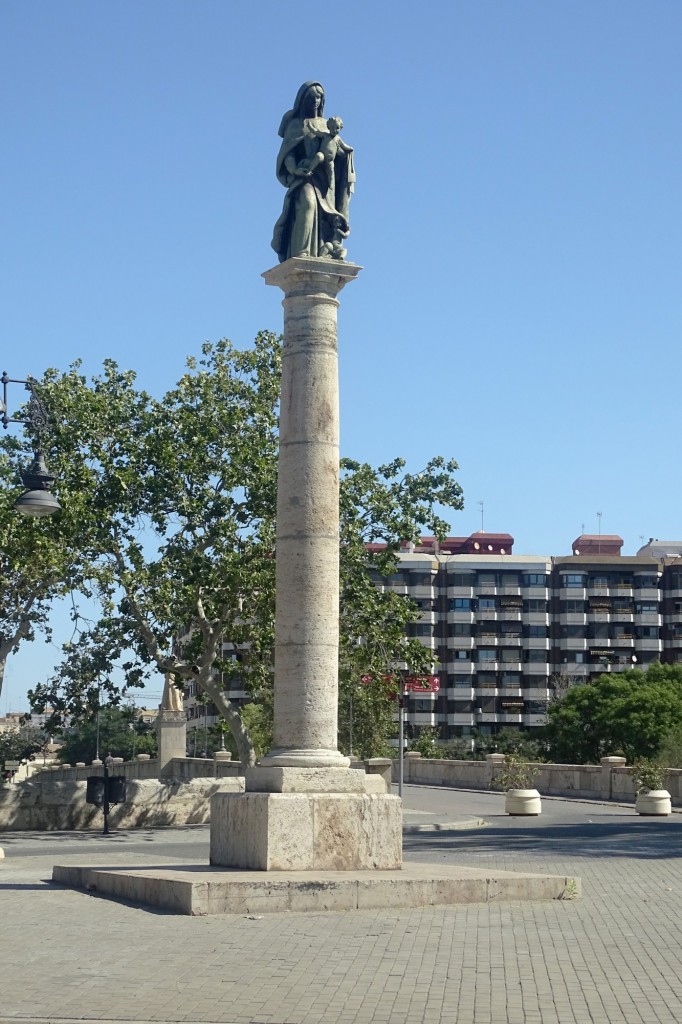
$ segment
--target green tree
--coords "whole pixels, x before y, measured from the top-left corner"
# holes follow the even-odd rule
[[[34,760],[35,754],[43,750],[48,742],[46,734],[37,727],[27,724],[14,729],[0,732],[0,762],[1,770],[5,771],[5,761],[17,761],[23,763]]]
[[[109,755],[131,761],[136,754],[146,753],[156,757],[157,745],[154,727],[143,722],[137,711],[133,708],[102,707],[98,714],[78,723],[78,725],[63,731],[63,742],[56,756],[61,763],[70,764],[81,762],[88,764],[94,760],[98,751],[101,759]]]
[[[631,762],[640,758],[656,758],[668,731],[682,726],[682,666],[654,663],[645,672],[639,669],[601,675],[589,683],[570,689],[561,701],[550,705],[545,735],[550,758],[561,763],[598,763],[602,756],[621,754]]]
[[[53,441],[64,462],[61,490],[81,494],[87,577],[102,606],[102,616],[67,645],[64,662],[54,678],[30,694],[33,708],[55,707],[55,720],[70,715],[78,721],[94,713],[101,692],[113,704],[154,672],[171,673],[179,686],[194,680],[229,725],[241,762],[252,765],[257,754],[244,717],[221,691],[236,678],[262,709],[257,727],[266,735],[272,700],[272,654],[274,639],[274,565],[280,342],[274,335],[262,332],[250,350],[238,351],[227,341],[203,347],[201,359],[191,359],[178,385],[157,401],[135,387],[135,375],[108,361],[90,385],[74,366],[67,374],[49,373],[42,386],[56,423]],[[376,591],[367,569],[382,577],[394,571],[400,541],[415,539],[423,529],[442,537],[448,526],[435,511],[438,505],[461,508],[461,491],[453,476],[457,465],[437,457],[418,474],[407,473],[400,459],[377,469],[345,460],[341,485],[341,602],[342,606],[340,672],[344,699],[365,673],[380,678],[400,662],[413,671],[424,671],[431,655],[413,638],[405,637],[404,624],[419,615],[413,603],[390,591]],[[385,694],[376,692],[367,714],[374,731],[384,732],[391,715]]]
[[[21,473],[32,457],[31,452],[38,439],[29,436],[28,431],[23,440],[9,434],[0,439],[0,695],[2,691],[7,658],[24,642],[32,642],[40,633],[49,641],[51,637],[49,614],[54,598],[63,597],[83,585],[81,566],[84,551],[81,527],[82,521],[80,496],[71,497],[68,493],[61,496],[61,512],[57,516],[38,518],[27,517],[17,512],[14,503],[22,492]],[[61,460],[56,458],[49,463],[51,471],[60,474]]]

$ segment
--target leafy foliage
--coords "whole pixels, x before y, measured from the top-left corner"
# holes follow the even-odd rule
[[[58,760],[64,764],[73,764],[80,761],[89,764],[95,759],[98,748],[101,759],[109,755],[131,761],[136,754],[146,753],[156,757],[157,749],[156,733],[153,726],[144,723],[134,708],[105,707],[101,709],[98,716],[91,717],[69,730],[64,732],[63,743],[58,752]]]
[[[532,788],[538,769],[533,765],[523,761],[518,755],[511,753],[505,756],[503,770],[496,775],[492,783],[493,787],[506,791],[514,789],[527,789]]]
[[[636,792],[647,792],[662,789],[668,773],[668,769],[657,761],[649,758],[641,758],[634,763],[632,771]]]
[[[46,734],[39,728],[29,725],[25,725],[18,728],[0,732],[0,764],[4,770],[6,761],[17,761],[23,763],[34,760],[36,754],[44,749],[48,741]]]
[[[227,341],[203,346],[201,359],[191,359],[179,384],[158,401],[135,388],[135,375],[107,360],[102,374],[89,385],[76,366],[62,376],[51,370],[41,386],[55,423],[54,448],[60,457],[61,487],[80,507],[85,577],[102,605],[99,621],[81,625],[79,635],[66,646],[64,662],[54,678],[30,693],[33,709],[55,708],[54,721],[91,717],[102,694],[113,705],[155,672],[173,675],[178,686],[191,680],[210,698],[231,730],[240,760],[252,765],[271,728],[274,627],[274,561],[280,357],[280,339],[263,331],[250,349],[239,351]],[[414,672],[429,672],[431,653],[414,638],[406,637],[405,625],[420,615],[414,603],[386,588],[376,589],[368,571],[380,578],[394,572],[400,542],[416,538],[422,530],[444,537],[448,527],[436,512],[437,506],[461,508],[461,491],[454,478],[456,464],[436,457],[419,474],[407,473],[402,459],[376,469],[347,459],[342,463],[340,548],[341,622],[340,681],[342,723],[348,723],[351,697],[357,709],[356,728],[361,747],[374,752],[391,728],[394,710],[381,686],[358,693],[360,679],[365,673],[380,679],[399,664]],[[222,691],[236,679],[261,710],[240,713]]]
[[[419,752],[424,758],[441,758],[445,756],[444,748],[437,743],[440,735],[440,730],[436,727],[423,726],[419,731],[418,735],[410,741],[408,750]]]
[[[631,762],[641,758],[656,758],[670,729],[682,729],[682,666],[654,663],[645,671],[634,669],[615,674],[601,675],[592,682],[571,689],[560,702],[550,705],[545,733],[550,759],[562,763],[598,763],[602,756],[622,754]]]

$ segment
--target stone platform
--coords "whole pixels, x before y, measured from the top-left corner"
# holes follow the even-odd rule
[[[57,883],[115,899],[154,906],[180,915],[255,914],[416,908],[420,906],[572,899],[581,895],[580,880],[572,877],[512,872],[444,865],[408,864],[395,871],[290,871],[264,872],[194,866],[146,869],[112,869],[81,866],[53,866],[52,880]]]

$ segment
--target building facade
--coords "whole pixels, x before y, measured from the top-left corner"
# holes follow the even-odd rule
[[[374,582],[409,595],[423,611],[413,633],[433,651],[433,670],[440,676],[440,690],[434,694],[406,695],[406,719],[412,733],[424,726],[436,726],[443,739],[480,733],[495,733],[504,728],[532,729],[544,723],[549,700],[572,685],[599,674],[637,667],[645,669],[652,661],[682,662],[682,559],[668,543],[665,555],[653,540],[634,556],[621,556],[622,540],[614,536],[580,536],[574,543],[570,557],[513,555],[513,537],[479,532],[468,538],[449,538],[440,544],[428,537],[400,553],[398,570],[392,577]]]

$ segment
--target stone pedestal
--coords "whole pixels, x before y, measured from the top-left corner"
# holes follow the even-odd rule
[[[217,793],[211,799],[210,860],[211,865],[270,871],[306,870],[359,870],[400,869],[402,862],[402,807],[398,797],[345,792],[247,792],[243,794]]]
[[[176,757],[185,757],[187,752],[186,745],[186,717],[184,711],[176,711],[159,708],[156,725],[158,746],[159,775],[163,776],[170,771],[172,759]]]

